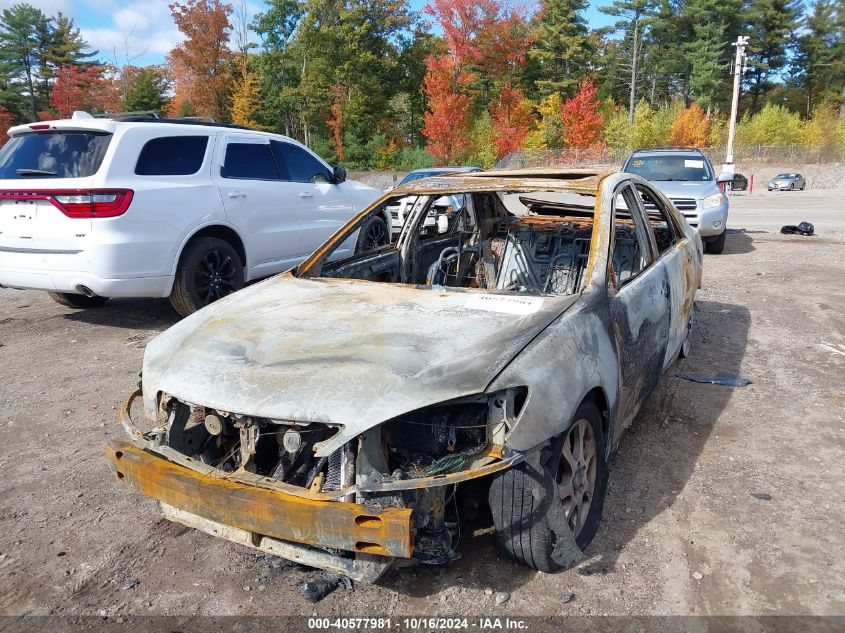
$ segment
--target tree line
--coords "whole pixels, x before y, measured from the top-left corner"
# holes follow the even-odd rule
[[[175,24],[185,37],[160,66],[105,64],[83,39],[72,18],[59,13],[51,16],[25,2],[5,9],[0,17],[0,124],[4,129],[13,123],[68,116],[73,112],[158,111],[168,116],[202,116],[297,137],[326,158],[354,168],[409,168],[434,164],[474,163],[487,167],[514,150],[568,147],[630,147],[672,144],[723,145],[731,91],[732,42],[741,34],[749,35],[749,65],[743,77],[738,144],[845,143],[845,0],[705,0],[614,0],[600,10],[618,19],[611,28],[591,29],[584,16],[588,0],[542,0],[534,13],[505,0],[430,0],[421,14],[411,10],[407,0],[268,0],[258,16],[218,0],[178,0],[169,6]]]

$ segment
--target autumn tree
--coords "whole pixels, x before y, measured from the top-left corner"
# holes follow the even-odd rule
[[[13,117],[9,112],[2,108],[0,108],[0,145],[3,145],[9,138],[7,133],[9,128],[13,126]]]
[[[426,149],[433,155],[439,164],[446,165],[459,161],[468,149],[469,141],[471,99],[464,89],[470,78],[464,73],[460,73],[453,58],[447,54],[440,57],[430,56],[427,63],[427,70],[423,82],[423,88],[428,100],[428,110],[424,115],[423,133],[427,141]]]
[[[601,103],[597,98],[597,90],[592,80],[588,78],[581,82],[577,93],[571,98],[562,103],[560,113],[563,129],[563,138],[566,145],[570,147],[594,147],[600,145],[603,122],[599,110]]]
[[[443,36],[459,70],[469,66],[477,70],[478,77],[492,79],[509,77],[515,68],[524,62],[533,37],[528,31],[528,25],[520,12],[509,8],[500,0],[431,0],[424,8],[425,13],[435,18],[443,30]]]
[[[76,110],[92,111],[103,110],[103,100],[106,93],[106,87],[102,76],[103,68],[98,66],[91,66],[83,69],[78,66],[68,66],[59,69],[51,93],[51,106],[61,118],[67,118]]]
[[[534,120],[531,103],[525,97],[521,90],[512,86],[511,82],[505,82],[498,97],[490,106],[490,111],[493,128],[493,142],[496,149],[497,159],[501,159],[508,154],[521,148],[526,138],[529,134]]]
[[[335,84],[331,89],[331,96],[330,115],[326,122],[330,130],[331,135],[330,139],[335,151],[337,157],[339,161],[344,161],[344,148],[343,144],[344,140],[343,110],[345,91],[344,87],[340,84]]]
[[[238,76],[235,80],[232,98],[231,118],[234,124],[255,128],[260,127],[254,118],[261,105],[261,79],[257,72],[253,69],[249,53],[241,52],[238,57]]]
[[[702,147],[707,145],[710,137],[711,127],[710,115],[706,114],[698,104],[693,102],[689,107],[679,110],[672,123],[669,141],[672,145],[684,147]]]
[[[176,26],[185,36],[185,41],[171,51],[170,60],[176,75],[175,89],[176,95],[175,106],[181,108],[184,101],[189,101],[197,113],[223,121],[228,115],[232,84],[232,77],[228,67],[233,54],[228,47],[230,36],[230,25],[229,18],[233,7],[218,0],[183,0],[169,5]]]

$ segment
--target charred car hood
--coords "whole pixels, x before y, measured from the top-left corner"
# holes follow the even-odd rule
[[[193,314],[160,335],[149,344],[144,357],[143,378],[145,413],[156,418],[156,399],[159,392],[218,410],[280,420],[343,424],[342,436],[347,439],[400,414],[449,399],[479,393],[526,344],[574,302],[578,295],[563,297],[537,297],[461,292],[361,281],[326,279],[299,279],[287,274],[255,285]]]

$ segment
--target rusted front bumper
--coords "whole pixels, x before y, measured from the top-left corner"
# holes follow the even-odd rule
[[[410,509],[390,508],[373,512],[361,505],[334,501],[320,501],[257,487],[227,479],[224,472],[219,476],[205,474],[175,463],[123,440],[110,442],[106,449],[107,460],[119,479],[130,483],[143,493],[167,505],[210,521],[248,532],[259,538],[264,536],[283,541],[344,550],[361,554],[409,558],[413,555],[413,539]]]

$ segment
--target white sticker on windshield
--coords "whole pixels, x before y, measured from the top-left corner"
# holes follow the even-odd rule
[[[526,315],[538,312],[542,307],[544,303],[544,299],[537,297],[520,297],[499,295],[481,294],[470,294],[467,299],[465,304],[467,308],[516,315]]]
[[[696,168],[704,168],[704,160],[693,160],[685,159],[684,164],[685,167]]]

